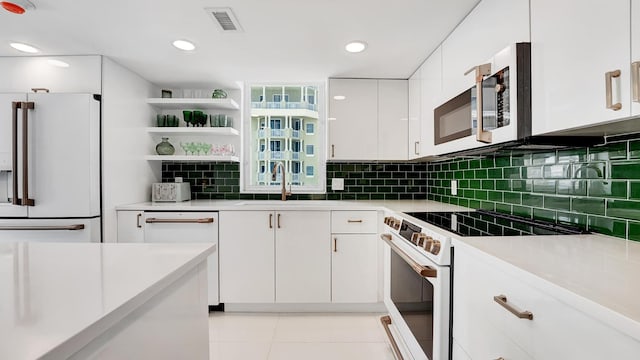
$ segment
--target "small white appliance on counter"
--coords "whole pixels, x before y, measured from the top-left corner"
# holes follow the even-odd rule
[[[191,200],[191,196],[190,183],[186,182],[176,182],[172,183],[152,183],[152,202],[180,202],[184,201]]]
[[[1,93],[0,98],[0,241],[54,241],[77,242],[101,242],[100,161],[100,95],[81,93]]]

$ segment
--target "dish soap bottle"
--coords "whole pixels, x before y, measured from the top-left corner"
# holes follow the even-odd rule
[[[156,145],[156,151],[158,155],[172,155],[175,153],[175,149],[173,145],[167,141],[170,139],[167,137],[162,137],[162,141]]]

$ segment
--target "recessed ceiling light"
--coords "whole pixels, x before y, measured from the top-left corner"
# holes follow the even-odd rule
[[[365,42],[361,41],[355,41],[348,43],[345,47],[346,51],[353,53],[358,53],[363,51],[367,48],[367,44]]]
[[[181,50],[188,51],[192,51],[195,49],[195,45],[191,42],[184,40],[177,40],[173,42],[173,46]]]
[[[15,43],[10,43],[10,46],[19,51],[29,53],[38,53],[39,51],[38,49],[32,46],[26,44],[14,42]]]
[[[54,59],[48,59],[47,61],[50,65],[63,68],[66,68],[70,66],[69,64],[63,61]]]
[[[335,100],[345,100],[346,98],[346,96],[342,95],[337,95],[332,98]]]

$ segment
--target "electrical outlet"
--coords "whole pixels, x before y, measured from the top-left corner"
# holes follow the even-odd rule
[[[344,179],[342,178],[333,178],[331,184],[331,189],[335,191],[343,191],[344,189]]]
[[[453,195],[457,195],[457,180],[451,180],[451,194]]]
[[[183,178],[181,177],[175,177],[175,182],[177,183],[181,183],[183,182]]]

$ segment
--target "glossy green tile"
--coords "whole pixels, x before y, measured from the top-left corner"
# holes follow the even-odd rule
[[[499,157],[495,158],[494,163],[495,161],[495,166],[501,168],[505,167],[509,167],[511,164],[511,158],[509,157],[503,156],[505,157]]]
[[[480,167],[480,160],[478,159],[471,159],[473,160],[469,160],[469,169],[479,169]]]
[[[480,207],[480,201],[476,200],[469,200],[469,207],[475,209],[479,209]]]
[[[476,189],[481,189],[481,184],[480,180],[470,180],[469,183],[469,188]]]
[[[556,192],[556,181],[554,180],[533,180],[533,192],[538,193],[542,193],[555,194]]]
[[[495,187],[496,185],[496,190],[499,190],[508,191],[512,190],[510,181],[508,180],[496,180]]]
[[[488,198],[488,192],[483,190],[476,190],[474,195],[475,199],[482,200],[487,200]]]
[[[495,211],[495,203],[493,202],[488,202],[482,201],[481,204],[480,208],[484,210]]]
[[[511,205],[507,204],[497,203],[495,209],[495,211],[503,213],[511,214]]]
[[[533,218],[539,220],[551,222],[555,222],[556,220],[556,213],[555,211],[540,209],[533,209]]]
[[[514,204],[521,204],[521,193],[511,192],[505,192],[503,195],[504,200],[503,201],[507,203]]]
[[[620,218],[636,220],[640,220],[640,201],[635,201],[613,200],[607,200],[607,208],[606,215],[609,217],[616,217]]]
[[[513,167],[509,168],[504,168],[503,171],[503,177],[506,179],[520,179],[522,178],[521,173],[521,168],[517,167]]]
[[[521,192],[531,192],[533,189],[533,181],[531,180],[512,180],[511,183],[511,190]]]
[[[567,164],[559,164],[557,165],[545,165],[543,168],[543,174],[544,178],[563,179],[571,177],[571,166]]]
[[[538,207],[542,207],[544,198],[542,195],[526,194],[522,194],[522,204],[527,206]]]
[[[454,179],[455,179],[459,180],[464,179],[464,171],[454,171]]]
[[[631,159],[635,159],[640,158],[640,140],[636,140],[634,141],[630,141],[629,144],[629,158]]]
[[[459,188],[468,188],[469,186],[469,180],[459,180],[458,185]]]
[[[544,197],[544,208],[549,209],[560,210],[571,211],[571,199],[572,198],[568,197],[545,196]]]
[[[626,221],[602,217],[594,216],[588,216],[588,230],[591,231],[613,236],[622,237],[626,237],[627,227]]]
[[[548,153],[538,153],[532,154],[532,164],[534,165],[555,164],[556,162],[556,156],[555,152],[550,152]]]
[[[496,186],[495,185],[495,181],[493,180],[483,180],[482,179],[481,184],[482,189],[487,190],[494,190]]]
[[[589,196],[594,197],[624,198],[627,198],[627,181],[610,181],[594,180],[589,182]]]
[[[532,208],[528,207],[520,206],[513,205],[512,210],[513,214],[516,215],[527,218],[531,218],[532,216]]]
[[[495,167],[494,157],[488,157],[480,160],[480,167],[484,169],[491,168]]]
[[[503,177],[503,169],[501,168],[497,168],[493,169],[488,169],[488,178],[493,179],[502,179]]]
[[[463,160],[458,163],[458,169],[463,170],[469,169],[469,161],[467,160]]]
[[[618,143],[610,144],[607,145],[594,147],[589,149],[589,158],[591,161],[596,160],[605,160],[626,159],[627,153],[627,142],[622,142]]]
[[[474,198],[475,194],[475,190],[463,190],[462,192],[462,196],[466,198]],[[459,194],[461,193],[459,192],[458,192]]]
[[[631,221],[629,222],[628,223],[628,236],[629,240],[640,241],[640,223]]]
[[[558,151],[558,163],[582,162],[586,161],[587,157],[587,150],[585,147],[580,149],[574,149],[562,150]]]
[[[488,194],[488,200],[498,202],[502,202],[503,200],[503,194],[502,192],[494,191],[489,191]]]
[[[586,196],[587,194],[587,180],[558,180],[557,185],[557,193],[563,195]]]
[[[605,199],[580,198],[574,198],[572,201],[572,211],[582,213],[600,215],[605,215]]]
[[[467,179],[474,179],[475,177],[475,170],[465,170],[464,173],[464,178]]]
[[[523,167],[522,170],[522,178],[527,179],[542,179],[543,177],[543,168],[540,166],[531,166],[529,167]]]
[[[563,223],[576,226],[581,228],[586,229],[587,225],[587,215],[564,212],[559,211],[557,214],[557,220],[559,223]]]
[[[475,170],[475,179],[486,179],[488,178],[488,174],[486,169],[482,169],[480,170]]]
[[[467,199],[459,199],[458,201],[458,205],[466,207],[470,206],[469,205],[469,200]]]
[[[611,162],[611,178],[616,179],[640,179],[640,161],[631,161]]]
[[[606,163],[602,162],[593,162],[590,163],[573,164],[571,172],[573,178],[582,179],[602,179],[606,178]]]
[[[512,156],[511,161],[511,165],[514,166],[527,166],[532,165],[531,154],[522,154],[524,155]]]

